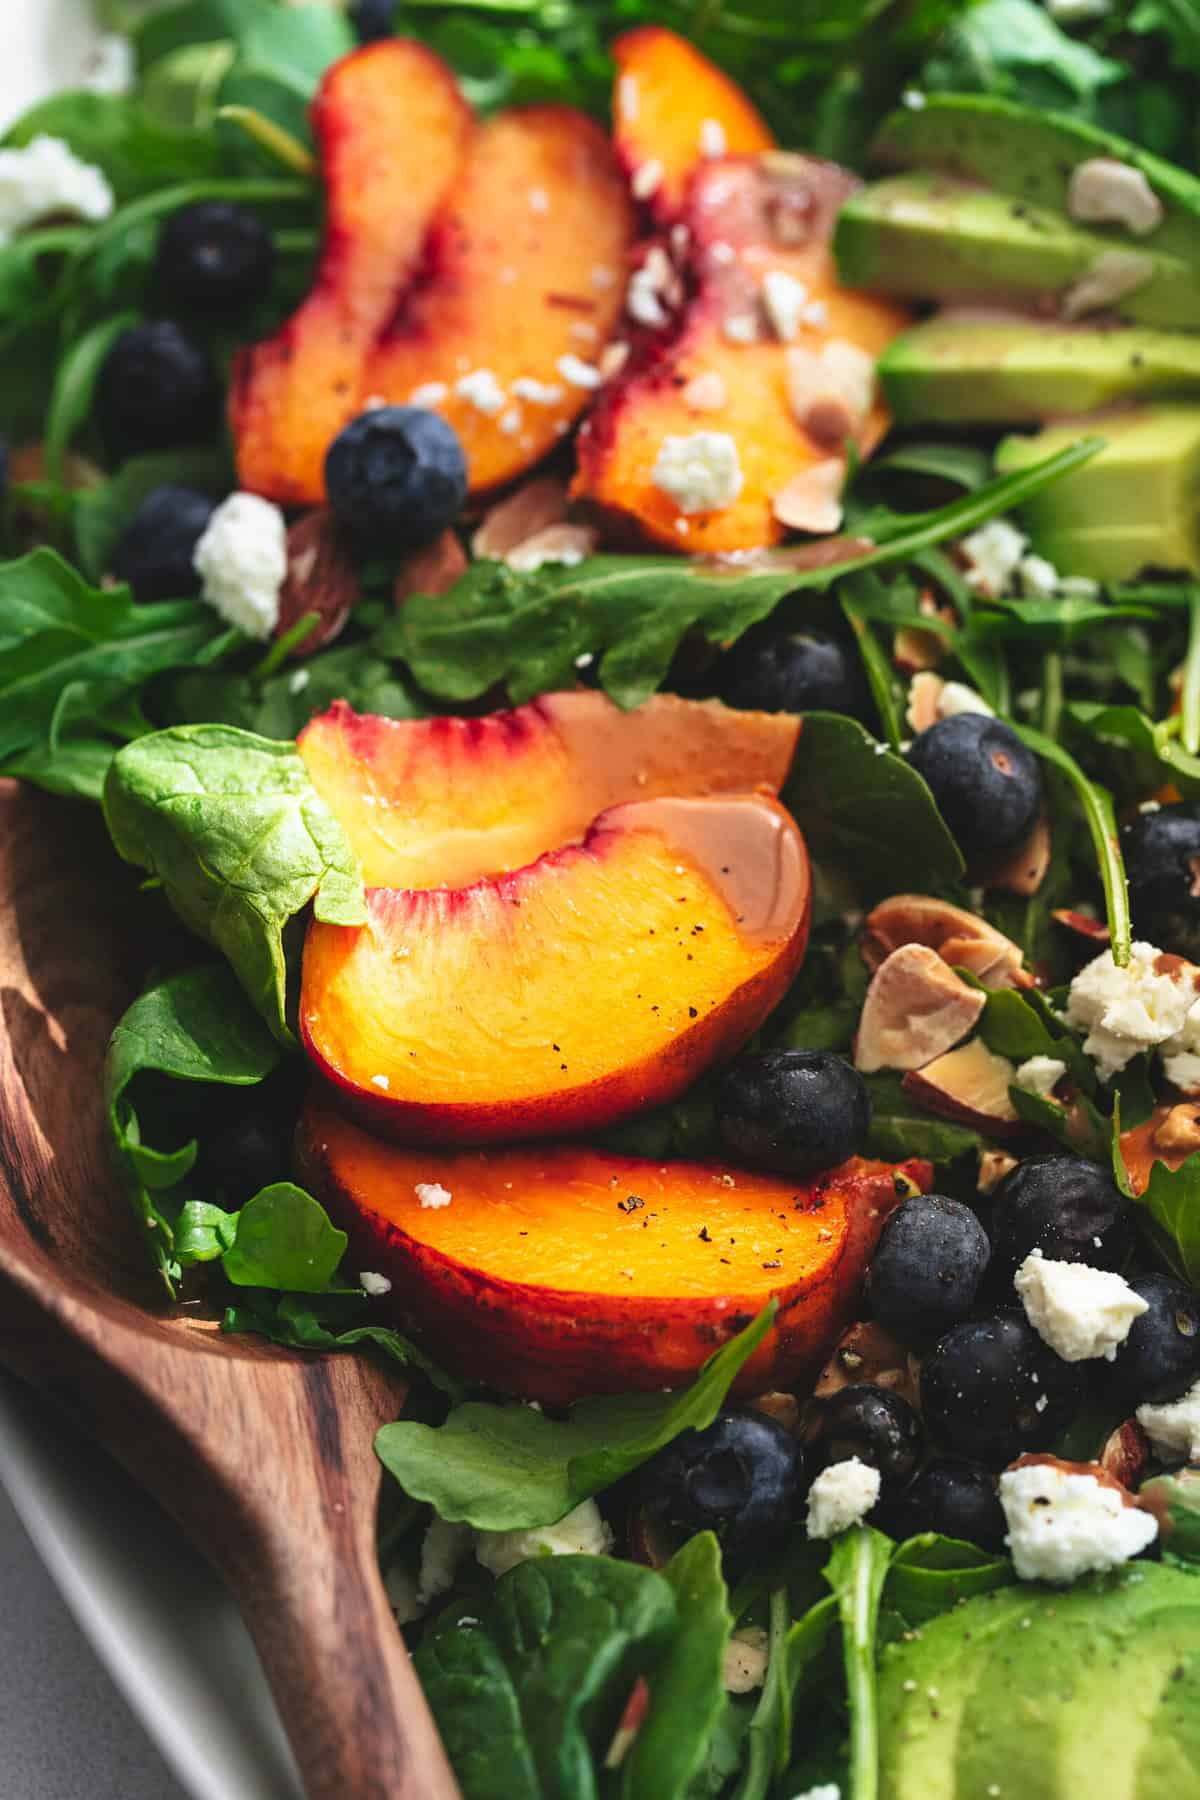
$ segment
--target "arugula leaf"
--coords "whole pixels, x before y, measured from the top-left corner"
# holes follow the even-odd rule
[[[317,919],[346,926],[366,922],[365,903],[357,864],[339,825],[312,787],[296,746],[257,737],[228,726],[174,727],[136,740],[117,753],[105,784],[104,811],[117,853],[161,879],[168,900],[186,925],[225,954],[255,1006],[280,1041],[290,1046],[283,927],[311,902]]]
[[[262,1189],[238,1214],[234,1241],[224,1252],[222,1260],[226,1276],[235,1286],[266,1287],[305,1293],[320,1293],[328,1288],[347,1248],[347,1234],[333,1227],[323,1207],[303,1189],[290,1182],[279,1182]]]
[[[649,1678],[650,1706],[622,1768],[621,1800],[667,1800],[685,1793],[704,1756],[708,1741],[724,1706],[723,1662],[731,1627],[719,1545],[712,1532],[704,1532],[688,1541],[662,1570],[676,1597],[678,1623],[670,1644]]]
[[[340,697],[358,710],[395,718],[422,718],[428,712],[400,671],[376,653],[374,636],[321,652],[266,678],[220,671],[189,671],[171,679],[166,693],[155,696],[173,723],[220,723],[237,726],[269,738],[294,739],[311,717]]]
[[[1102,90],[1123,82],[1128,75],[1125,66],[1064,33],[1045,10],[1030,0],[983,0],[952,24],[922,72],[921,84],[931,91],[991,93],[1096,119]]]
[[[9,130],[4,142],[20,148],[42,133],[64,140],[79,158],[102,169],[119,204],[177,183],[214,178],[221,173],[224,160],[220,141],[210,132],[166,125],[151,116],[136,98],[74,91],[57,94],[31,108]]]
[[[1136,1204],[1145,1210],[1154,1227],[1155,1240],[1174,1271],[1194,1286],[1200,1286],[1200,1155],[1192,1155],[1174,1171],[1161,1161],[1154,1161],[1145,1191],[1135,1196]]]
[[[1111,796],[1103,787],[1089,779],[1075,759],[1055,741],[1027,726],[1014,725],[1017,734],[1037,755],[1053,763],[1071,784],[1090,832],[1105,895],[1113,958],[1116,964],[1125,965],[1129,961],[1132,927],[1127,884]]]
[[[91,410],[94,390],[106,357],[120,335],[128,328],[138,323],[140,315],[134,311],[126,311],[94,324],[73,343],[59,359],[44,428],[43,445],[47,475],[53,482],[61,479],[63,460],[73,438],[87,421]]]
[[[318,1295],[256,1292],[224,1311],[222,1331],[254,1333],[287,1347],[326,1352],[349,1351],[364,1347],[374,1348],[402,1367],[415,1368],[456,1404],[463,1397],[463,1384],[446,1372],[400,1332],[386,1326],[356,1323],[371,1307],[364,1294],[339,1290]]]
[[[885,1605],[898,1614],[906,1628],[915,1629],[956,1606],[960,1600],[1010,1584],[1016,1579],[1010,1559],[990,1553],[967,1543],[929,1531],[907,1540],[897,1548],[888,1567],[883,1597]]]
[[[850,1791],[856,1800],[874,1800],[878,1792],[879,1766],[878,1701],[876,1679],[876,1639],[881,1598],[895,1548],[893,1541],[872,1528],[858,1525],[836,1537],[824,1573],[836,1599],[842,1630],[843,1659],[850,1718]]]
[[[864,1148],[867,1154],[891,1161],[917,1156],[942,1164],[984,1147],[986,1141],[973,1129],[932,1115],[915,1104],[904,1090],[901,1076],[890,1071],[864,1076],[871,1100],[872,1116]]]
[[[1084,1053],[1079,1040],[1063,1020],[1058,1017],[1038,990],[1001,989],[989,992],[979,1024],[979,1031],[988,1049],[1019,1064],[1035,1056],[1049,1056],[1064,1062],[1073,1078],[1085,1093],[1094,1094],[1096,1090],[1095,1067]]]
[[[793,1706],[796,1694],[827,1644],[837,1614],[837,1601],[831,1594],[817,1601],[796,1622],[790,1622],[788,1590],[776,1589],[770,1598],[770,1658],[763,1690],[747,1732],[747,1763],[732,1800],[766,1800],[775,1779],[786,1768],[791,1751]]]
[[[595,1800],[598,1790],[594,1767],[637,1676],[653,1668],[668,1651],[679,1617],[673,1584],[654,1571],[608,1558],[570,1555],[533,1558],[511,1569],[477,1608],[478,1622],[458,1625],[450,1615],[421,1644],[412,1659],[466,1800]],[[661,1800],[672,1800],[672,1790],[661,1788]]]
[[[733,1380],[771,1326],[777,1306],[773,1299],[758,1317],[710,1357],[690,1386],[675,1392],[609,1396],[579,1400],[561,1422],[525,1405],[470,1402],[453,1410],[440,1428],[403,1420],[380,1428],[375,1448],[383,1464],[412,1498],[430,1502],[443,1520],[464,1521],[477,1529],[506,1530],[554,1523],[582,1501],[633,1471],[687,1428],[702,1429],[713,1421]]]

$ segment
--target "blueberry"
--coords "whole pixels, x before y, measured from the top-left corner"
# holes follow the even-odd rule
[[[111,574],[130,585],[138,602],[192,597],[200,592],[200,579],[193,566],[193,552],[216,506],[211,497],[186,487],[166,485],[150,491],[124,529],[111,558]]]
[[[1025,1451],[1047,1449],[1077,1413],[1085,1392],[1083,1366],[1064,1362],[1049,1349],[1022,1315],[1014,1312],[958,1325],[941,1338],[922,1366],[921,1380],[922,1411],[928,1432],[946,1449],[997,1468]]]
[[[731,707],[772,712],[834,711],[862,718],[869,711],[867,689],[858,652],[850,641],[811,626],[788,632],[766,629],[745,635],[730,656],[726,698]]]
[[[959,713],[935,723],[916,738],[907,753],[907,761],[926,781],[947,825],[968,858],[1012,848],[1025,838],[1038,818],[1042,803],[1042,780],[1037,760],[1006,723],[979,713]]]
[[[121,333],[104,359],[96,385],[95,408],[100,431],[110,451],[119,456],[200,441],[212,433],[220,420],[221,388],[205,352],[175,323],[163,320],[136,326]]]
[[[859,1148],[869,1127],[871,1108],[863,1077],[841,1058],[827,1051],[778,1050],[740,1056],[722,1075],[715,1095],[716,1123],[723,1142],[732,1154],[753,1166],[804,1176],[836,1165]]]
[[[159,235],[154,273],[159,290],[172,305],[210,313],[236,312],[262,299],[270,288],[275,262],[273,237],[257,215],[242,206],[225,202],[202,202],[179,209],[167,219]]]
[[[1140,816],[1122,829],[1121,836],[1133,919],[1136,932],[1166,950],[1193,959],[1200,955],[1200,804],[1180,802]]]
[[[1187,1284],[1167,1275],[1151,1273],[1130,1278],[1129,1285],[1148,1305],[1148,1310],[1135,1319],[1124,1342],[1118,1347],[1110,1375],[1114,1391],[1131,1410],[1142,1403],[1158,1404],[1177,1399],[1200,1377],[1200,1297]]]
[[[885,1486],[902,1486],[913,1474],[919,1460],[923,1434],[917,1413],[903,1397],[889,1390],[868,1384],[850,1386],[834,1396],[822,1409],[820,1446],[825,1466],[854,1457],[879,1471]]]
[[[1007,1523],[996,1492],[994,1476],[976,1463],[940,1458],[931,1460],[883,1514],[884,1528],[900,1542],[923,1532],[933,1532],[989,1550],[1003,1551]]]
[[[352,0],[348,10],[351,23],[361,43],[375,42],[394,34],[398,0]]]
[[[1133,1232],[1128,1203],[1105,1168],[1084,1158],[1067,1154],[1050,1154],[1027,1159],[1008,1175],[995,1192],[992,1219],[991,1283],[999,1296],[1010,1297],[1015,1270],[1036,1247],[1049,1259],[1084,1263],[1107,1269],[1119,1269],[1131,1249]]]
[[[988,1266],[990,1248],[987,1235],[973,1212],[960,1201],[929,1193],[906,1200],[887,1220],[867,1276],[867,1292],[875,1318],[905,1345],[921,1346],[930,1343],[969,1314]]]
[[[337,436],[326,457],[325,474],[329,502],[337,516],[361,544],[383,550],[408,550],[431,542],[457,517],[467,494],[466,460],[457,434],[438,414],[418,407],[381,407],[360,414]]]
[[[806,1485],[804,1454],[799,1442],[764,1414],[723,1412],[707,1429],[686,1431],[644,1465],[638,1477],[637,1498],[649,1526],[683,1537],[711,1529],[721,1542],[727,1564],[736,1570],[783,1547],[792,1529]]]

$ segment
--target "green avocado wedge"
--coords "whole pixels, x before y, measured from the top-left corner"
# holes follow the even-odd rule
[[[1019,511],[1037,551],[1064,571],[1108,582],[1132,579],[1147,568],[1200,573],[1200,403],[1155,402],[1050,427],[1031,435],[1009,436],[996,451],[996,472],[1010,475],[1086,436],[1102,436],[1105,446],[1085,464],[1043,494],[1034,495]]]
[[[892,340],[878,361],[878,374],[895,424],[1023,424],[1096,411],[1128,400],[1167,395],[1200,396],[1200,334],[1104,325],[1056,323],[1017,313],[963,311],[933,317]]]
[[[880,1800],[980,1800],[991,1795],[1047,1800],[1088,1793],[1114,1800],[1200,1800],[1200,1575],[1172,1566],[1138,1562],[1114,1575],[1088,1579],[1065,1591],[1023,1584],[975,1597],[884,1649],[879,1676]]]
[[[871,161],[883,168],[943,172],[1066,216],[1070,176],[1078,164],[1098,158],[1112,159],[1141,171],[1165,209],[1162,223],[1144,237],[1134,238],[1118,226],[1104,229],[1110,242],[1145,244],[1200,266],[1200,179],[1131,142],[1078,119],[992,96],[947,94],[923,96],[923,105],[898,109],[885,120],[871,147]]]
[[[838,214],[833,246],[841,284],[896,296],[924,299],[1022,303],[1071,313],[1071,289],[1115,264],[1129,275],[1122,292],[1114,286],[1085,310],[1107,310],[1136,323],[1169,328],[1195,328],[1200,322],[1196,268],[1181,258],[1128,238],[1119,244],[1100,232],[1070,223],[1063,214],[939,173],[919,170],[873,182],[856,192]]]

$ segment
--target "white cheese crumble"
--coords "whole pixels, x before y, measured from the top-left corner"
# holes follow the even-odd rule
[[[842,435],[849,435],[864,422],[874,401],[876,382],[876,359],[848,340],[833,338],[814,350],[806,346],[792,347],[787,353],[787,384],[789,404],[798,424],[807,429],[812,426],[817,409],[837,406],[845,414]]]
[[[1008,1525],[1007,1541],[1018,1578],[1062,1584],[1071,1582],[1087,1572],[1113,1569],[1147,1547],[1157,1537],[1158,1523],[1149,1513],[1125,1504],[1122,1493],[1097,1481],[1092,1475],[1069,1472],[1047,1464],[1030,1464],[1001,1473],[998,1493]]]
[[[1028,547],[1028,538],[1006,519],[998,518],[991,521],[961,541],[960,548],[969,563],[968,584],[989,597],[996,598],[1007,592]]]
[[[1147,1433],[1160,1460],[1169,1462],[1182,1455],[1192,1464],[1200,1464],[1200,1380],[1180,1398],[1163,1404],[1145,1404],[1137,1408],[1136,1419]]]
[[[631,179],[631,192],[636,200],[649,200],[661,184],[665,171],[662,162],[657,159],[649,159],[634,170]]]
[[[743,479],[737,444],[728,433],[703,430],[686,435],[667,434],[663,440],[651,474],[652,483],[673,501],[682,513],[691,514],[721,509],[732,503],[742,491]]]
[[[728,1693],[745,1694],[763,1685],[769,1660],[769,1635],[763,1628],[751,1626],[741,1628],[733,1633],[725,1649],[723,1665],[723,1685]]]
[[[391,1291],[392,1285],[390,1279],[377,1272],[371,1271],[361,1271],[359,1277],[361,1287],[366,1294],[371,1297],[383,1297]]]
[[[83,85],[92,93],[114,96],[128,95],[134,87],[137,73],[136,59],[131,41],[121,33],[107,33],[100,37],[88,58],[85,69]]]
[[[1066,1072],[1066,1063],[1056,1058],[1044,1055],[1039,1055],[1030,1058],[1018,1066],[1014,1083],[1022,1089],[1045,1099],[1050,1099],[1057,1084]]]
[[[1101,1358],[1114,1362],[1118,1348],[1125,1340],[1135,1319],[1147,1311],[1148,1305],[1117,1273],[1083,1264],[1048,1259],[1037,1248],[1020,1264],[1013,1281],[1030,1323],[1044,1342],[1064,1361],[1072,1363]]]
[[[727,147],[727,138],[725,129],[721,121],[715,118],[705,118],[701,123],[699,135],[699,147],[702,156],[707,159],[716,159],[725,155]]]
[[[543,383],[531,377],[518,377],[512,384],[512,393],[516,398],[525,400],[535,405],[554,406],[563,399],[563,388],[556,384]]]
[[[475,1554],[479,1563],[496,1578],[521,1563],[534,1557],[569,1554],[606,1555],[612,1550],[613,1534],[593,1499],[580,1504],[555,1524],[521,1530],[499,1531],[476,1531],[475,1536]]]
[[[557,364],[558,372],[568,384],[585,389],[595,389],[602,385],[603,377],[598,366],[569,353],[559,358]]]
[[[1119,224],[1139,237],[1156,229],[1165,216],[1163,207],[1143,172],[1113,158],[1096,157],[1077,165],[1068,181],[1067,211],[1076,222]]]
[[[1022,594],[1034,598],[1052,598],[1058,593],[1060,577],[1056,568],[1048,559],[1034,554],[1023,555],[1017,566],[1017,578]]]
[[[414,1192],[422,1208],[436,1210],[449,1206],[453,1198],[453,1194],[438,1182],[429,1183],[423,1182],[415,1184]]]
[[[762,279],[762,298],[767,317],[776,336],[782,341],[792,341],[798,334],[808,297],[808,290],[804,283],[784,270],[767,270]]]
[[[662,300],[663,287],[658,269],[649,260],[634,271],[629,282],[626,297],[626,310],[635,321],[652,329],[661,329],[670,323],[670,315]]]
[[[807,1536],[811,1539],[827,1539],[860,1522],[878,1501],[881,1485],[880,1473],[854,1456],[832,1464],[821,1472],[813,1482],[808,1494]]]
[[[946,680],[941,689],[938,698],[938,716],[942,719],[962,713],[973,713],[994,717],[994,711],[978,692],[964,683]]]
[[[1123,969],[1114,963],[1111,950],[1104,951],[1081,970],[1071,982],[1066,1014],[1069,1025],[1088,1031],[1082,1048],[1096,1063],[1099,1074],[1106,1080],[1120,1072],[1138,1053],[1167,1043],[1183,1032],[1196,997],[1194,987],[1155,970],[1154,964],[1161,954],[1153,945],[1138,941],[1131,946],[1130,962]]]
[[[795,1796],[795,1800],[840,1800],[840,1789],[837,1784],[825,1783],[811,1788],[803,1793]]]
[[[422,1544],[416,1597],[423,1607],[452,1587],[459,1566],[468,1551],[472,1529],[465,1524],[445,1521],[435,1515],[428,1528]]]
[[[107,218],[113,211],[114,195],[101,170],[78,159],[62,139],[39,133],[24,148],[0,150],[0,247],[22,230],[47,216],[64,213],[96,223]]]
[[[507,402],[505,391],[491,370],[480,368],[463,375],[455,384],[456,394],[485,416],[494,416],[503,410]]]
[[[226,622],[253,638],[268,639],[278,623],[280,595],[288,570],[287,529],[281,509],[256,495],[237,491],[216,507],[193,552],[193,565],[201,579],[203,597]]]
[[[449,390],[445,382],[431,381],[418,386],[411,391],[408,402],[410,405],[421,408],[433,408],[446,399]]]

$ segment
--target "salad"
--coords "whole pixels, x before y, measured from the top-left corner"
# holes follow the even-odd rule
[[[164,1309],[187,1303],[294,1350],[391,1357],[412,1381],[404,1417],[380,1431],[382,1573],[466,1800],[1058,1800],[1087,1783],[1115,1800],[1200,1796],[1200,146],[1200,18],[1184,0],[840,0],[822,8],[538,0],[283,5],[283,0],[114,1],[91,88],[54,95],[16,122],[0,150],[3,550],[0,566],[0,772],[102,813],[146,943],[147,983],[113,1031],[104,1076],[112,1154]]]

